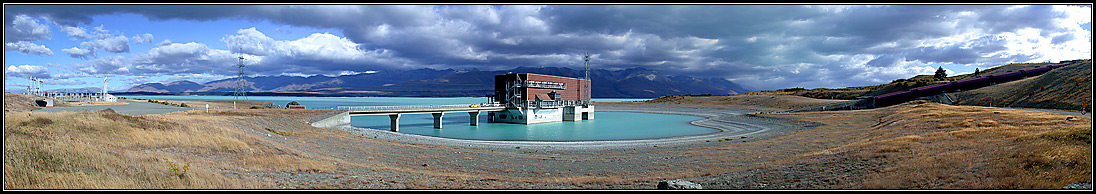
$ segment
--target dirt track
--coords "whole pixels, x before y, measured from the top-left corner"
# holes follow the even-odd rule
[[[118,105],[81,106],[61,107],[49,107],[33,110],[35,112],[49,112],[72,111],[94,111],[103,110],[109,108],[118,113],[135,115],[146,114],[160,114],[181,111],[192,110],[197,108],[190,108],[143,102],[125,101],[126,104]]]

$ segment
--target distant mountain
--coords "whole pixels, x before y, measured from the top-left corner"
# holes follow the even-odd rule
[[[303,95],[325,95],[334,96],[347,95],[392,96],[483,96],[493,92],[494,75],[512,73],[531,73],[580,78],[586,74],[581,70],[557,67],[518,67],[510,70],[498,71],[470,71],[422,69],[402,71],[390,71],[332,77],[326,76],[297,77],[293,76],[268,76],[246,77],[245,84],[249,90],[290,95],[297,93]],[[735,94],[752,91],[751,89],[723,79],[715,78],[697,78],[689,76],[667,76],[653,70],[642,68],[632,68],[621,70],[591,70],[590,75],[593,82],[593,97],[602,98],[651,98],[671,94],[707,94],[718,95]],[[168,84],[152,83],[137,85],[127,90],[127,92],[188,93],[202,92],[215,93],[222,93],[234,91],[236,86],[236,78],[213,81],[203,84],[186,81],[174,82]]]
[[[201,84],[189,81],[177,81],[166,84],[156,83],[148,83],[135,86],[130,88],[125,91],[129,92],[190,92],[197,91],[205,86]]]

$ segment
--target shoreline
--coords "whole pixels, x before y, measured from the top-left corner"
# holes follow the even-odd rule
[[[669,147],[681,147],[704,146],[731,143],[732,139],[741,142],[758,140],[782,134],[786,132],[806,129],[812,126],[808,124],[792,122],[784,119],[761,117],[745,114],[758,111],[743,109],[662,105],[651,105],[598,105],[599,111],[610,112],[634,112],[683,115],[703,117],[704,119],[689,121],[691,125],[720,130],[717,132],[699,135],[681,136],[652,139],[624,140],[587,141],[514,141],[457,139],[393,132],[388,130],[354,127],[347,124],[330,128],[379,139],[404,143],[433,145],[468,148],[493,149],[529,149],[551,151],[595,151],[618,150],[661,149]]]

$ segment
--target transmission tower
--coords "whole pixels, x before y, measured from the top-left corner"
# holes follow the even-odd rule
[[[238,66],[238,78],[236,81],[237,84],[236,89],[233,95],[234,95],[234,100],[238,100],[242,99],[246,100],[246,84],[244,78],[244,70],[243,72],[244,65],[243,60],[244,62],[244,57],[240,56],[238,58],[239,61]]]

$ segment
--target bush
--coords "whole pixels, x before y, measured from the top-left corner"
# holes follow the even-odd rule
[[[175,176],[181,178],[185,177],[186,174],[189,168],[189,162],[186,162],[182,168],[179,168],[176,163],[175,163],[171,161],[166,158],[162,158],[166,163],[167,161],[169,173],[165,176],[171,177],[169,176]]]
[[[806,91],[807,89],[800,87],[795,87],[797,88],[780,89],[777,91],[784,92],[793,92],[802,91]]]

